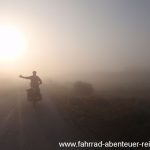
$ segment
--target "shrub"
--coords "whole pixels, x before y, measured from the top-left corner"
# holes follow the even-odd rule
[[[93,86],[89,83],[84,82],[80,81],[78,81],[74,83],[74,90],[75,94],[76,94],[84,96],[88,96],[93,94],[94,90]]]

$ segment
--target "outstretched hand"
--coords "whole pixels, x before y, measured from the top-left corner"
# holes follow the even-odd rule
[[[20,75],[18,76],[21,78],[24,76]]]

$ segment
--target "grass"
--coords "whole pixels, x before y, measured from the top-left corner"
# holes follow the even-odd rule
[[[137,95],[133,96],[122,95],[116,96],[110,96],[110,93],[108,92],[109,97],[105,92],[105,96],[96,92],[94,94],[86,96],[87,95],[79,95],[76,93],[74,93],[72,89],[61,86],[56,86],[49,90],[51,91],[50,95],[55,101],[64,119],[69,123],[74,125],[83,134],[87,137],[92,138],[107,140],[125,140],[132,141],[139,140],[143,141],[144,140],[148,140],[149,136],[150,124],[150,106],[149,97],[142,97]]]

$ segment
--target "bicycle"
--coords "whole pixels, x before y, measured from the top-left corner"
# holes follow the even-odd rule
[[[41,91],[39,91],[35,89],[31,88],[26,90],[27,92],[27,100],[31,102],[32,102],[33,107],[35,108],[38,102],[42,100],[42,96],[40,92]]]

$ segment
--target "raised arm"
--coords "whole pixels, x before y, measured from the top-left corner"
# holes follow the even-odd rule
[[[30,76],[26,77],[22,75],[18,76],[21,78],[27,79],[31,79],[31,77]]]

